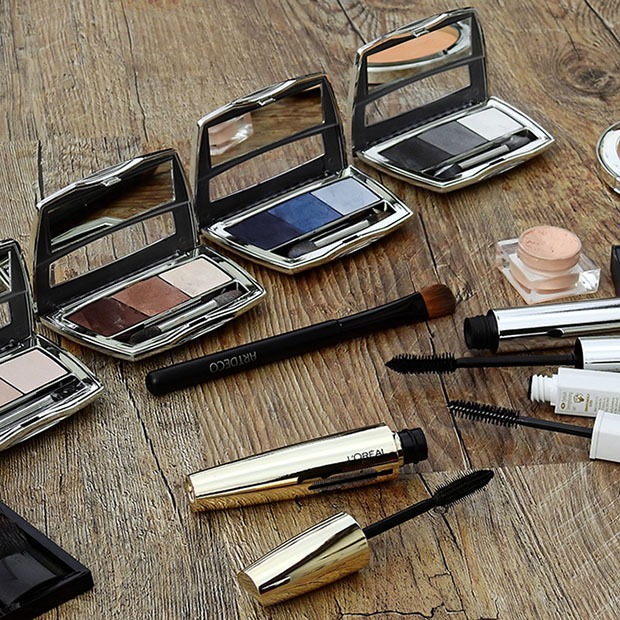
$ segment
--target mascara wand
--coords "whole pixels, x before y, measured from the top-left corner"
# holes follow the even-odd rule
[[[455,372],[459,368],[521,367],[528,366],[566,365],[579,367],[575,353],[551,355],[547,354],[522,356],[518,355],[506,355],[456,358],[450,353],[430,355],[399,354],[384,364],[390,369],[402,374],[443,374]]]
[[[593,428],[523,416],[516,410],[492,405],[460,400],[449,400],[448,407],[451,414],[472,420],[508,427],[523,426],[571,435],[591,438],[590,453],[589,458],[620,462],[620,415],[603,411],[598,411]]]
[[[402,374],[420,374],[431,373],[442,374],[454,372],[459,368],[521,367],[546,366],[573,366],[580,369],[612,371],[616,372],[620,371],[620,338],[612,336],[603,337],[591,336],[577,338],[572,352],[563,354],[538,354],[524,355],[514,354],[456,358],[452,353],[425,356],[405,354],[399,355],[386,362],[387,367]]]
[[[494,476],[493,470],[479,470],[459,477],[442,485],[428,498],[364,528],[348,513],[340,513],[333,516],[280,545],[240,572],[237,577],[241,586],[264,606],[286,600],[326,585],[366,567],[371,559],[368,540],[436,507],[447,507],[483,488]]]

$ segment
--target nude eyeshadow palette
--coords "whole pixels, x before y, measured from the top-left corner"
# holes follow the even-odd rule
[[[185,176],[176,151],[169,149],[135,158],[94,174],[63,189],[39,203],[37,231],[35,237],[34,278],[38,315],[44,324],[70,338],[104,352],[129,361],[141,359],[198,337],[220,326],[253,307],[265,294],[264,289],[240,266],[209,248],[199,245],[197,223]]]

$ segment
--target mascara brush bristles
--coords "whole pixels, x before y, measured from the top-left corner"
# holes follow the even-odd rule
[[[503,426],[517,426],[520,413],[515,410],[488,404],[478,403],[462,400],[449,400],[448,407],[452,414],[471,420],[480,421]]]
[[[401,354],[394,357],[385,364],[388,368],[402,374],[430,374],[434,373],[438,374],[455,372],[458,367],[455,357],[449,353],[423,356],[410,354]]]
[[[458,477],[444,484],[436,490],[431,497],[415,504],[364,528],[364,533],[368,539],[406,522],[439,506],[446,507],[454,504],[481,489],[493,478],[494,472],[490,470],[479,470]]]

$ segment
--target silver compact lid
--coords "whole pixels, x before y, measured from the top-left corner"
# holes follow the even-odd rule
[[[33,326],[34,322],[31,293],[25,264],[22,252],[17,242],[13,240],[5,240],[0,242],[0,350],[30,340],[33,335]]]
[[[60,190],[37,204],[38,219],[34,236],[34,265],[33,270],[35,310],[38,316],[44,316],[74,301],[129,277],[144,268],[193,249],[197,244],[198,231],[186,179],[177,153],[171,148],[135,158],[95,173]]]
[[[352,139],[354,152],[363,151],[385,139],[408,131],[452,112],[480,104],[487,100],[487,86],[484,45],[481,28],[474,9],[468,8],[444,13],[408,24],[373,41],[358,49],[355,60],[355,78],[352,95]]]
[[[599,175],[603,181],[611,187],[616,193],[620,193],[620,122],[617,122],[606,129],[599,139],[596,147],[598,164]]]
[[[208,114],[198,121],[192,172],[195,195],[194,202],[201,230],[207,229],[217,221],[243,211],[263,201],[315,180],[339,173],[347,165],[343,133],[332,87],[326,75],[318,73],[287,80],[238,99]]]

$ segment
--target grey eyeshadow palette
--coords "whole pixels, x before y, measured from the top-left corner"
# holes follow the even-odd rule
[[[343,220],[344,232],[349,234],[352,217],[358,216],[360,226],[370,225],[371,221],[363,219],[375,215],[373,208],[382,205],[382,199],[354,177],[346,177],[310,191],[285,200],[257,213],[225,229],[229,234],[262,249],[283,253],[290,257],[295,257],[303,248],[302,243],[315,243],[319,248],[322,240],[320,234],[338,220]],[[331,236],[324,235],[330,240]]]

